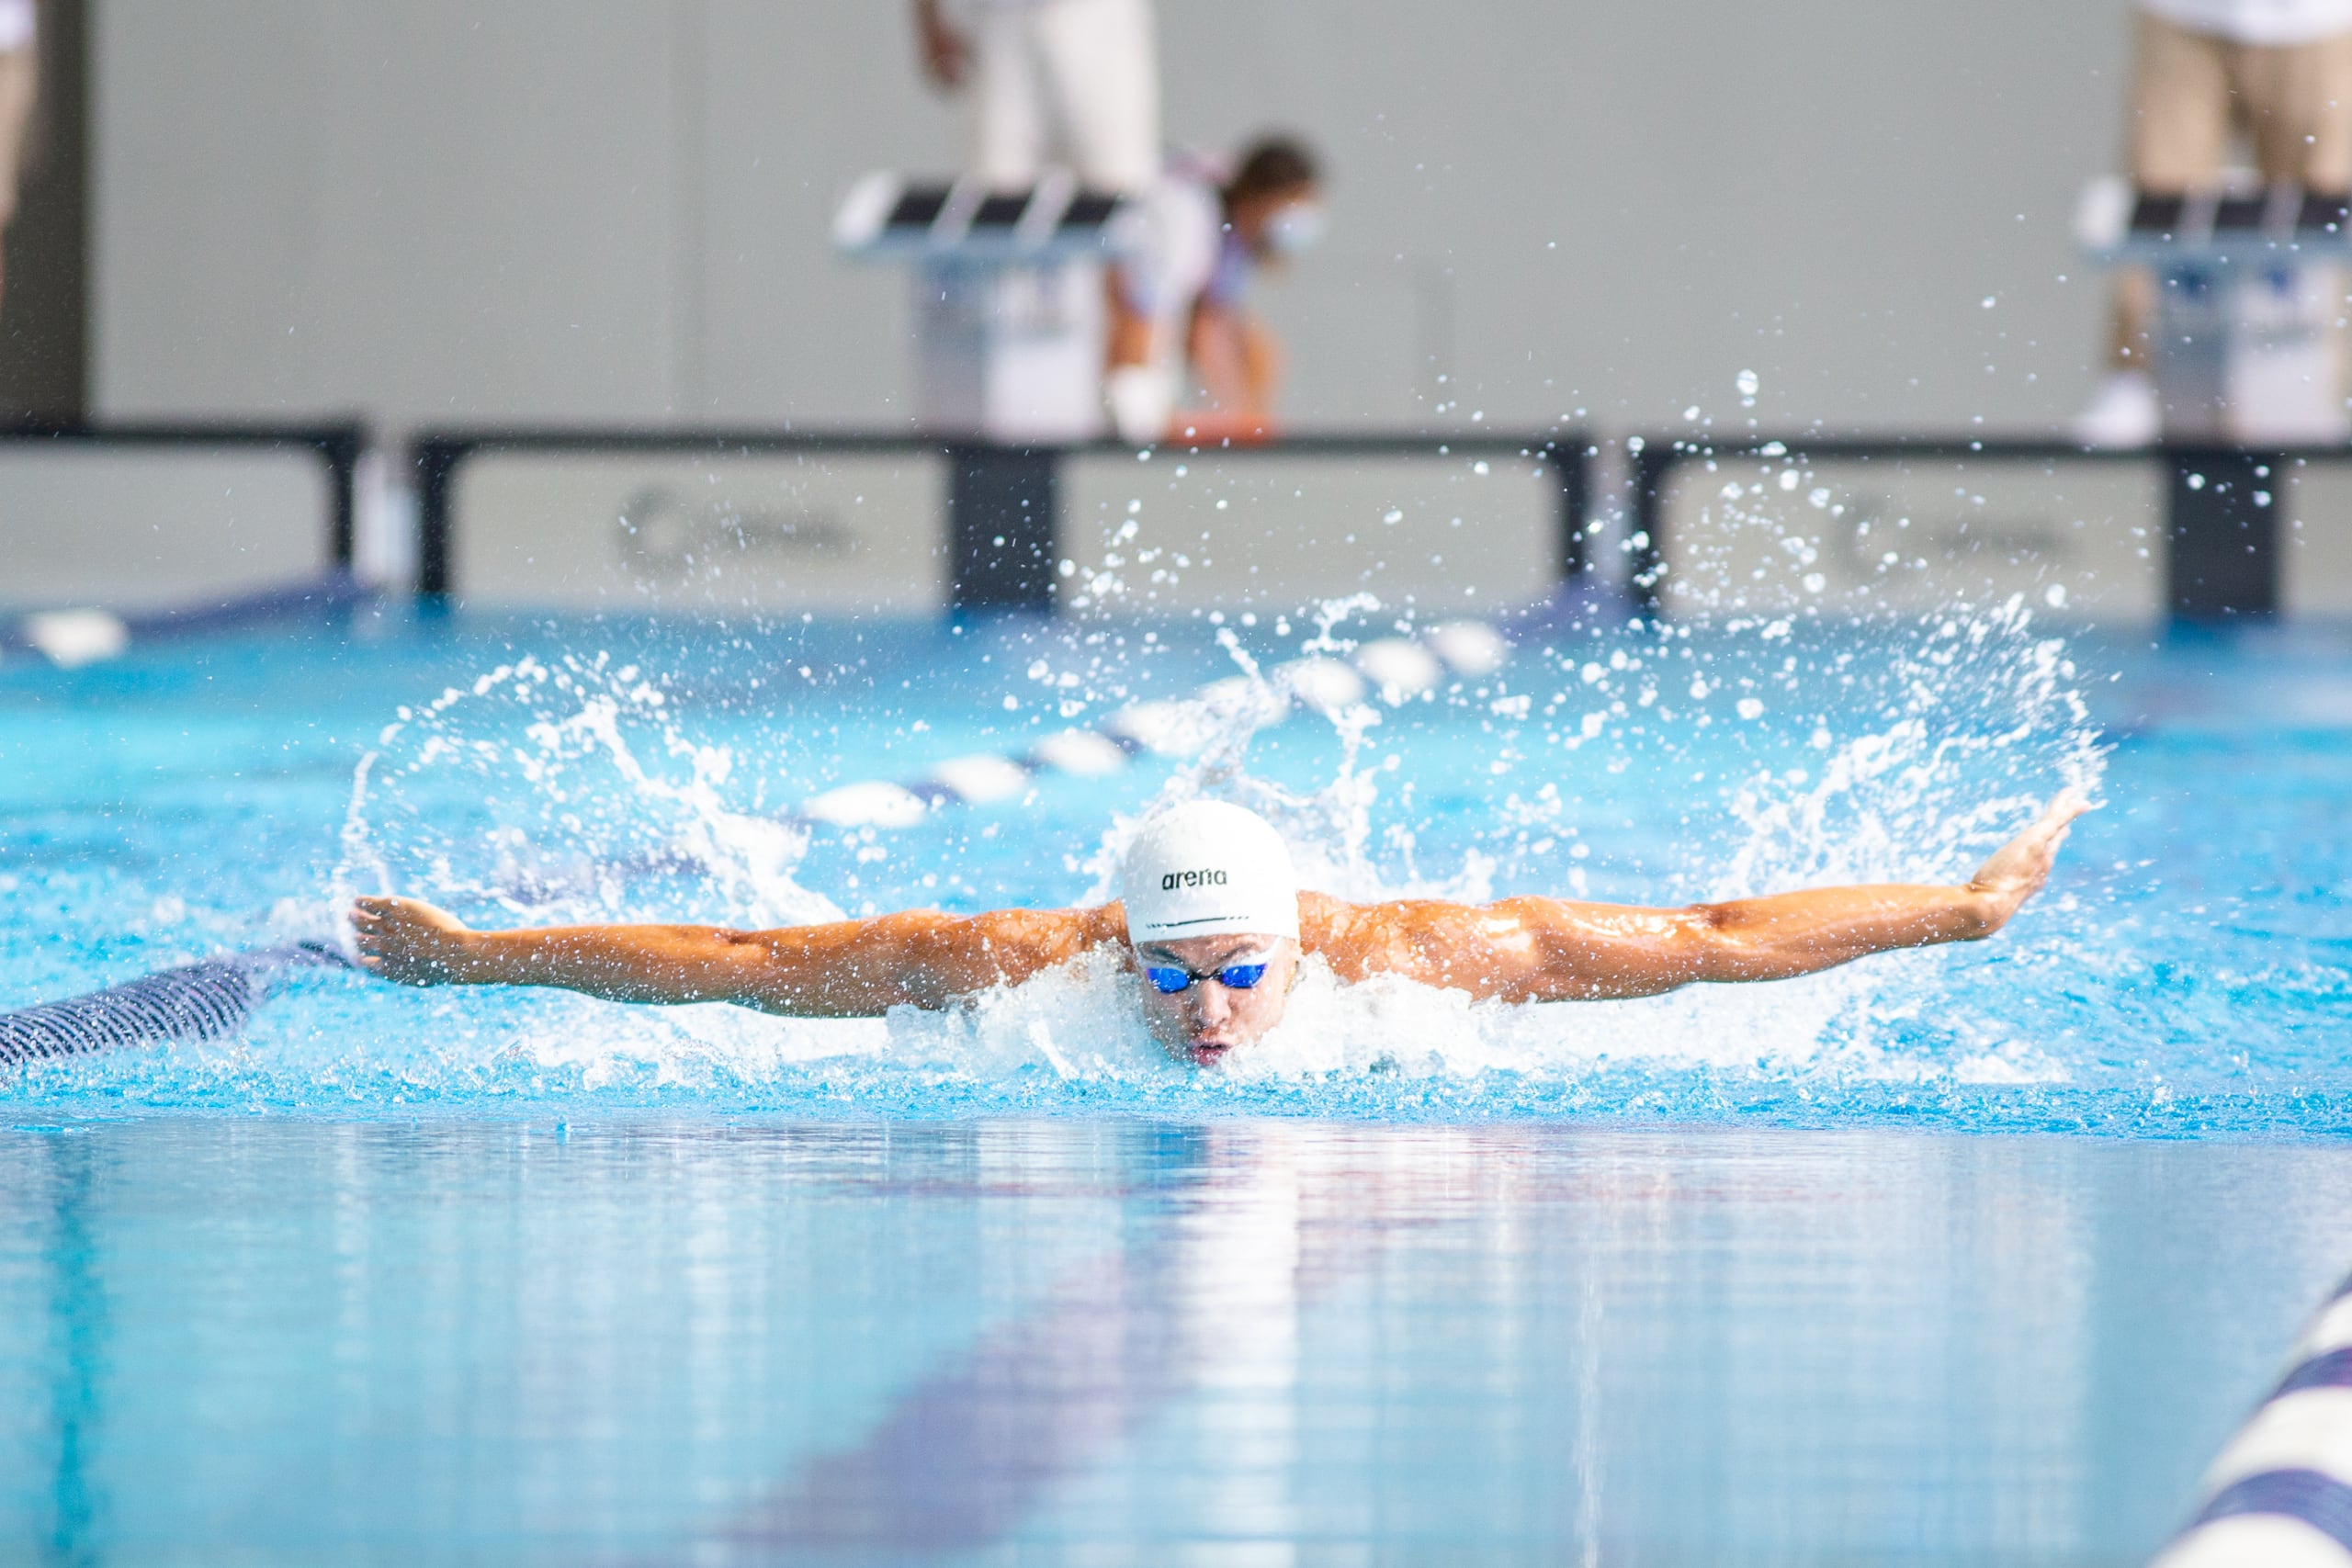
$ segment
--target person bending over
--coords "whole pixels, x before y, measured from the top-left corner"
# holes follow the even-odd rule
[[[1271,439],[1281,354],[1272,333],[1249,303],[1247,286],[1253,274],[1279,270],[1317,240],[1322,227],[1321,175],[1314,153],[1295,138],[1263,137],[1245,151],[1232,173],[1216,178],[1197,160],[1178,157],[1141,200],[1136,246],[1112,269],[1104,397],[1119,436],[1144,444],[1168,438],[1211,446],[1224,441],[1253,443]],[[1179,410],[1180,389],[1195,378],[1208,399],[1204,408]]]
[[[756,932],[692,925],[619,925],[477,932],[428,903],[399,897],[360,897],[353,914],[361,964],[407,985],[485,984],[556,987],[615,1000],[650,1003],[729,1002],[790,1017],[877,1017],[893,1008],[950,1009],[998,986],[1016,985],[1102,946],[1121,948],[1152,1036],[1173,1054],[1202,1066],[1219,1065],[1279,1024],[1303,956],[1318,955],[1342,983],[1385,974],[1510,1003],[1610,999],[1657,995],[1691,983],[1780,979],[1817,972],[1872,953],[1991,936],[2043,885],[2070,823],[2090,805],[2069,788],[1962,886],[1860,885],[1662,909],[1523,896],[1476,906],[1427,899],[1357,904],[1298,888],[1286,846],[1264,818],[1231,804],[1199,801],[1173,807],[1143,826],[1124,861],[1121,902],[1071,910],[1001,910],[962,918],[926,910]]]

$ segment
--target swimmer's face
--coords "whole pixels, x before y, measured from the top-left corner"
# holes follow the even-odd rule
[[[1147,1024],[1155,1039],[1176,1056],[1204,1067],[1223,1064],[1234,1051],[1251,1044],[1281,1021],[1298,963],[1299,948],[1295,939],[1255,935],[1221,935],[1146,943],[1134,950]],[[1181,969],[1197,977],[1182,991],[1163,994],[1139,971],[1148,967]],[[1228,987],[1216,978],[1217,972],[1238,965],[1266,965],[1259,983],[1246,989]]]

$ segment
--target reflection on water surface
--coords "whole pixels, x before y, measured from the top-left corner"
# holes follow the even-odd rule
[[[1373,1561],[2132,1562],[2179,1521],[2195,1473],[2274,1371],[2297,1323],[2352,1254],[2352,1158],[2329,1146],[1502,1126],[1391,1128],[1306,1122],[461,1125],[169,1120],[19,1128],[0,1135],[0,1559],[72,1561],[717,1562]]]

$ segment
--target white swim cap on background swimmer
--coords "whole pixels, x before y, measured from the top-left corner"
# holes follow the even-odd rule
[[[1131,945],[1204,935],[1253,934],[1295,938],[1298,934],[1297,879],[1286,847],[1271,823],[1246,808],[1220,802],[1194,801],[1176,807],[1145,823],[1127,850],[1121,884]]]

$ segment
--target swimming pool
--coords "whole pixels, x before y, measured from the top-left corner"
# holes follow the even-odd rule
[[[1992,944],[1892,957],[1801,983],[1560,1010],[1469,1009],[1436,993],[1308,987],[1296,1027],[1250,1071],[1208,1079],[1159,1063],[1098,976],[1046,983],[953,1021],[793,1023],[713,1007],[649,1012],[547,994],[396,991],[345,974],[302,975],[237,1042],[34,1068],[7,1089],[18,1108],[508,1115],[653,1108],[695,1114],[1236,1113],[1927,1125],[1960,1130],[2334,1135],[2352,1125],[2340,1052],[2344,789],[2352,683],[2333,634],[2279,633],[2165,643],[2062,637],[1999,610],[1874,628],[1764,621],[1711,630],[1537,626],[1499,675],[1342,719],[1209,716],[1206,750],[1097,777],[1041,773],[1025,799],[935,811],[902,830],[795,830],[777,818],[842,781],[910,777],[949,757],[1019,748],[1147,698],[1179,697],[1237,668],[1219,634],[1268,662],[1315,638],[1312,626],[817,625],[744,632],[667,622],[365,621],[349,634],[190,644],[77,671],[0,668],[0,979],[12,1001],[74,992],[196,956],[332,932],[342,895],[392,886],[481,921],[689,918],[762,924],[913,905],[1061,904],[1102,893],[1119,822],[1172,791],[1231,793],[1276,813],[1312,880],[1340,893],[1551,891],[1657,902],[1835,879],[1956,879],[2063,781],[2086,782],[2109,805],[2079,826],[2051,890]]]
[[[914,904],[1065,903],[1100,890],[1123,822],[1164,793],[1232,795],[1275,814],[1317,882],[1340,893],[1562,891],[1662,901],[1842,877],[1954,878],[2063,781],[2098,790],[2049,892],[1992,944],[1894,956],[1804,982],[1586,1007],[1512,1010],[1403,987],[1304,986],[1291,1024],[1238,1072],[1204,1076],[1158,1059],[1106,975],[1056,976],[958,1017],[804,1024],[711,1008],[631,1010],[551,994],[395,990],[343,972],[298,973],[238,1039],[33,1066],[1,1084],[6,1397],[0,1538],[127,1560],[362,1558],[680,1561],[1154,1560],[1165,1550],[1620,1561],[2129,1562],[2179,1520],[2190,1480],[2351,1248],[2343,923],[2352,637],[2317,629],[2167,639],[2064,633],[2005,605],[1893,623],[1529,621],[1508,668],[1398,704],[1273,722],[1238,689],[1189,714],[1200,748],[885,830],[798,829],[789,814],[828,787],[1003,750],[1310,649],[1396,631],[1390,618],[858,625],[363,615],[345,630],[164,646],[81,671],[0,665],[0,995],[16,1006],[217,953],[328,935],[341,897],[394,886],[485,921],[672,917],[761,923]],[[912,1451],[959,1462],[943,1521],[906,1523]]]
[[[0,1143],[0,1557],[25,1562],[679,1563],[1323,1562],[2133,1563],[2183,1518],[2196,1473],[2250,1403],[2342,1249],[2352,1168],[2311,1144],[2184,1142],[1240,1119],[1179,1124],[1113,1118],[907,1122],[345,1121],[236,1117],[19,1125]]]

